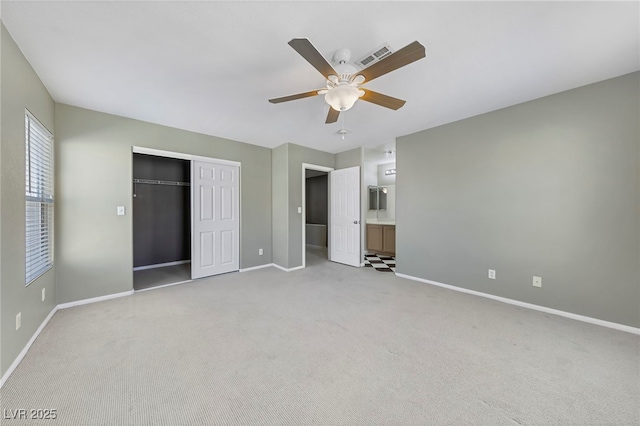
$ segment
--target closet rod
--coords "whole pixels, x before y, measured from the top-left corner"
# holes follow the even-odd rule
[[[160,180],[138,179],[133,179],[133,182],[139,184],[149,184],[160,185],[181,186],[190,186],[190,182],[184,182],[168,181]]]

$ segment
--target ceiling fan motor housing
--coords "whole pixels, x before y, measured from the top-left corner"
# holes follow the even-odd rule
[[[349,62],[351,58],[351,53],[349,49],[343,48],[336,51],[333,57],[334,62],[340,64]]]
[[[349,82],[352,75],[358,71],[354,65],[347,63],[341,63],[333,67],[338,74],[338,80],[341,82],[346,81],[344,82]]]

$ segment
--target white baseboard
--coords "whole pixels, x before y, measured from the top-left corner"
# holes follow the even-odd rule
[[[272,263],[268,263],[270,264],[265,264],[247,268],[241,269],[240,268],[240,272],[246,272],[265,268],[272,267],[275,265]]]
[[[635,334],[640,335],[640,328],[633,327],[621,324],[602,320],[555,309],[507,298],[451,285],[412,276],[395,272],[397,277],[403,278],[441,287],[456,291],[470,294],[490,299],[517,306],[539,311],[564,317],[584,322]]]
[[[306,267],[304,266],[300,266],[292,268],[286,268],[274,263],[272,266],[286,272],[291,272],[296,270],[303,269]]]
[[[182,264],[191,263],[191,261],[189,260],[186,260],[182,261],[177,261],[158,264],[148,265],[136,267],[133,268],[133,271],[137,271],[151,269],[159,268],[163,267],[180,265]]]
[[[102,296],[86,299],[70,302],[57,305],[57,309],[64,309],[76,306],[93,303],[121,297],[128,296],[134,294],[134,290],[118,293]]]
[[[32,345],[41,332],[45,327],[53,316],[58,310],[58,306],[55,306],[38,328],[34,334],[23,349],[19,354],[0,380],[0,389],[6,381],[21,362]]]

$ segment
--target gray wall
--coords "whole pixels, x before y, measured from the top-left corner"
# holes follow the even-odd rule
[[[335,170],[358,166],[362,166],[364,153],[364,148],[361,147],[335,154]]]
[[[0,84],[2,91],[1,101],[0,188],[0,313],[0,376],[5,373],[40,325],[56,304],[55,274],[56,266],[25,288],[25,140],[24,121],[26,108],[50,131],[54,134],[54,103],[51,97],[3,25],[0,24],[1,57]],[[20,330],[15,331],[15,320],[17,312],[21,312],[22,322]],[[41,288],[46,288],[46,301],[41,301]],[[59,256],[55,252],[54,265],[59,264]],[[55,192],[56,204],[60,192]]]
[[[132,176],[132,145],[241,162],[241,248],[240,267],[247,268],[272,262],[271,249],[271,150],[261,147],[60,104],[55,109],[58,190],[56,243],[58,302],[62,303],[132,290],[132,222],[131,218]],[[116,216],[116,208],[119,204],[127,208],[127,216]],[[258,256],[258,248],[264,248],[264,256]]]
[[[634,73],[399,138],[397,144],[397,232],[398,272],[413,276],[635,327],[640,326],[640,154],[640,99],[640,73]],[[543,277],[543,288],[532,287],[532,275]],[[497,270],[497,280],[489,280],[486,273],[489,268]]]
[[[289,249],[288,245],[289,213],[288,200],[289,196],[288,185],[288,144],[284,144],[277,147],[272,150],[272,205],[273,229],[272,233],[273,237],[273,263],[283,267],[288,268],[288,257]]]

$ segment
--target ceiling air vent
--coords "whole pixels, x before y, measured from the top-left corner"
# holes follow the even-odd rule
[[[386,43],[380,47],[369,53],[355,62],[356,65],[363,69],[367,67],[389,55],[393,53],[389,45]]]

